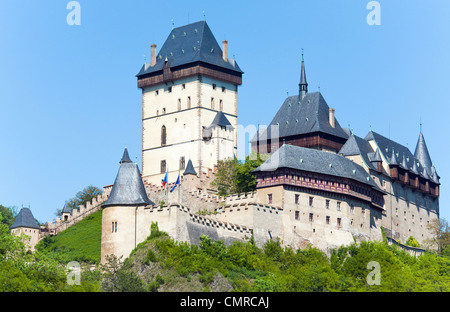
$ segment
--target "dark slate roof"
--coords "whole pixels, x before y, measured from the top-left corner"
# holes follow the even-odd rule
[[[15,219],[14,223],[11,225],[10,229],[12,229],[22,227],[40,229],[40,228],[31,211],[29,208],[22,208],[19,212]]]
[[[193,166],[191,159],[190,158],[187,164],[186,168],[183,174],[184,175],[190,174],[197,175],[197,174]]]
[[[317,173],[333,176],[347,178],[363,183],[370,186],[378,191],[383,192],[376,184],[364,168],[352,161],[340,155],[319,150],[284,144],[278,150],[273,153],[267,161],[253,171],[254,172],[272,171],[281,168],[288,168]]]
[[[274,126],[279,125],[279,137],[286,137],[295,135],[320,132],[347,139],[348,135],[342,128],[336,119],[334,129],[329,122],[329,107],[320,92],[314,92],[312,93],[307,93],[301,101],[298,95],[286,97],[286,99],[267,128],[259,131],[259,139],[271,138],[271,130],[270,126]],[[258,132],[251,141],[254,142],[257,140]]]
[[[397,165],[412,172],[417,171],[423,177],[430,180],[431,167],[427,167],[420,159],[415,158],[408,148],[377,133],[372,131],[370,131],[365,138],[366,141],[374,140],[384,158],[387,159],[390,165]],[[416,163],[416,168],[413,170],[414,164],[414,160]]]
[[[376,170],[377,168],[372,162],[373,160],[369,157],[375,154],[369,142],[357,136],[352,134],[346,142],[338,153],[344,156],[349,156],[360,155],[367,166],[371,169]]]
[[[229,121],[225,115],[222,111],[218,111],[210,126],[210,127],[213,126],[218,125],[216,126],[231,127],[232,129],[234,128]]]
[[[414,155],[422,164],[425,168],[430,168],[431,171],[432,163],[431,158],[429,154],[427,146],[422,132],[420,132],[419,138],[416,147]]]
[[[69,207],[67,203],[68,202],[66,202],[61,212],[62,213],[67,213],[71,214],[72,211]]]
[[[125,163],[130,163],[132,162],[130,158],[128,153],[127,148],[125,148],[122,158],[120,162],[120,164]]]
[[[152,67],[145,63],[137,75],[139,76],[162,70],[166,59],[168,60],[170,68],[197,62],[202,62],[230,70],[242,74],[242,71],[234,60],[229,58],[228,61],[223,60],[221,48],[217,42],[206,21],[200,21],[173,29],[160,50],[157,54],[156,60],[156,64]]]
[[[123,162],[121,164],[109,197],[107,201],[102,206],[103,208],[108,206],[119,205],[150,205],[154,204],[147,196],[144,185],[142,181],[140,171],[137,164],[132,162]]]

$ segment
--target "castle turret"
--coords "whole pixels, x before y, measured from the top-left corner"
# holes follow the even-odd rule
[[[115,181],[110,194],[107,200],[102,206],[103,210],[102,219],[101,260],[104,264],[107,255],[113,254],[118,257],[123,256],[125,259],[136,246],[137,224],[137,208],[154,204],[147,196],[138,165],[130,160],[127,149],[125,149]]]
[[[70,217],[72,212],[70,208],[67,203],[68,202],[66,202],[61,212],[61,219],[64,221],[68,221],[69,217]]]
[[[22,208],[19,212],[10,228],[12,233],[18,236],[24,234],[29,237],[25,243],[29,250],[34,251],[35,246],[39,240],[40,228],[31,211],[29,208]]]

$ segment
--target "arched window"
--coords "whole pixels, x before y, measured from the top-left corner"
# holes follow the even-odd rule
[[[161,145],[166,145],[166,138],[167,136],[166,131],[166,127],[163,125],[161,129]]]

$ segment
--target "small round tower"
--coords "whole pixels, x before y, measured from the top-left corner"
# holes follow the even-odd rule
[[[103,210],[102,217],[101,259],[101,263],[105,263],[107,255],[123,256],[123,259],[127,258],[131,252],[136,246],[137,224],[137,209],[140,207],[153,204],[148,198],[141,178],[141,174],[137,164],[130,160],[126,147],[123,156],[120,162],[120,167],[110,194],[107,201],[102,205]]]

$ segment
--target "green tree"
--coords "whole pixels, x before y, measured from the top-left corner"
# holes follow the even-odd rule
[[[434,219],[427,224],[427,228],[430,232],[431,238],[424,241],[424,246],[425,245],[430,249],[435,250],[440,255],[447,251],[450,245],[450,228],[448,222],[444,219]]]
[[[16,217],[18,213],[18,208],[15,206],[7,207],[0,205],[0,214],[2,215],[2,219],[1,223],[11,226],[13,224]]]
[[[81,191],[77,192],[75,196],[74,197],[69,199],[67,202],[68,207],[73,211],[75,209],[79,209],[79,207],[99,195],[102,194],[102,190],[97,187],[90,185],[86,187]],[[58,216],[62,215],[61,214],[62,208],[61,209],[57,209],[56,214]]]
[[[224,196],[231,194],[245,193],[255,191],[256,189],[256,176],[252,171],[262,164],[268,157],[266,154],[250,154],[243,163],[234,158],[220,161],[219,160],[217,172],[214,181],[211,182],[211,186],[216,187],[219,195]]]

